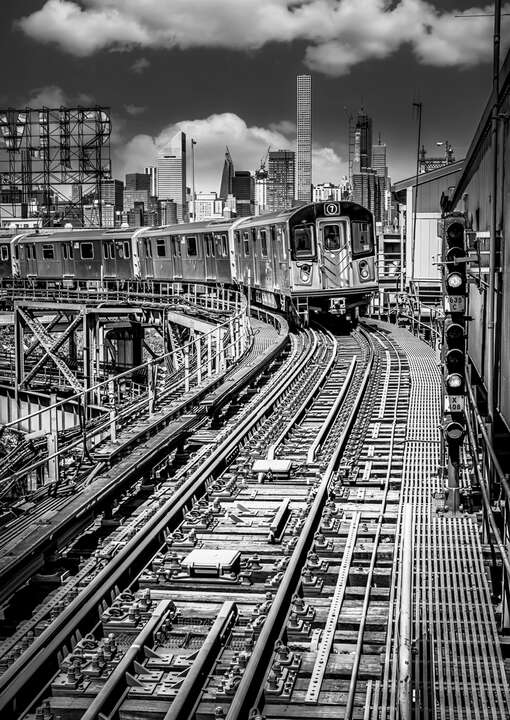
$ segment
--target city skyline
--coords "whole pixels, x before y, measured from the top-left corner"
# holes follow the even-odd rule
[[[217,190],[225,145],[229,146],[238,167],[255,170],[267,149],[295,150],[295,76],[308,72],[313,75],[314,97],[313,183],[337,181],[348,171],[348,117],[364,106],[391,150],[390,173],[395,180],[414,174],[417,129],[411,103],[417,99],[423,102],[423,141],[430,152],[438,141],[449,139],[458,158],[464,155],[490,88],[491,18],[458,18],[454,0],[443,0],[432,5],[416,0],[414,11],[409,2],[398,2],[391,11],[372,0],[347,16],[346,0],[332,1],[330,29],[318,14],[319,0],[312,0],[292,15],[278,0],[263,0],[251,23],[240,23],[237,9],[217,0],[199,11],[192,2],[182,7],[182,16],[168,19],[163,0],[153,0],[154,26],[161,20],[161,33],[139,32],[138,39],[130,37],[133,27],[144,29],[148,21],[143,8],[135,15],[131,4],[108,0],[102,9],[90,0],[83,0],[80,6],[67,0],[26,0],[22,9],[6,6],[1,30],[3,46],[12,68],[3,81],[0,106],[102,104],[113,107],[112,157],[114,178],[155,164],[157,153],[179,130],[197,139],[196,156],[197,191]],[[209,34],[195,34],[184,21],[201,12],[205,23],[212,22]],[[411,37],[403,21],[414,19],[415,32]],[[508,37],[508,17],[503,17],[503,43]],[[170,23],[178,42],[164,34]],[[309,30],[301,14],[306,8],[309,15]],[[162,94],[162,77],[170,91]],[[281,12],[280,26],[272,15]],[[268,20],[262,28],[260,17]]]

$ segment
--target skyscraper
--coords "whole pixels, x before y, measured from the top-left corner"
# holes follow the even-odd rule
[[[226,150],[223,169],[221,178],[219,198],[223,200],[226,200],[228,196],[233,193],[234,164],[228,148],[227,146]]]
[[[124,206],[124,211],[130,211],[135,207],[135,203],[143,203],[144,209],[147,210],[149,205],[150,191],[150,177],[143,173],[130,173],[125,175]]]
[[[178,132],[171,140],[169,147],[160,152],[157,159],[157,184],[158,190],[157,194],[160,200],[173,199],[177,206],[177,218],[179,222],[186,222],[188,218],[188,214],[186,200],[186,135],[182,132]]]
[[[298,201],[311,202],[312,186],[312,95],[311,93],[312,83],[310,75],[297,75],[297,146],[296,169],[296,192],[295,196]]]
[[[291,151],[280,150],[269,152],[267,190],[267,207],[269,212],[288,208],[292,207],[294,199],[295,181],[295,153]]]
[[[237,216],[241,217],[247,217],[255,214],[255,180],[249,171],[236,171],[234,175],[232,186],[232,193],[236,199]]]
[[[363,172],[371,168],[372,158],[372,119],[368,116],[363,108],[358,113],[354,129],[354,150],[353,173]]]
[[[144,173],[150,176],[150,192],[151,196],[157,196],[157,170],[156,166],[149,166],[144,168]]]

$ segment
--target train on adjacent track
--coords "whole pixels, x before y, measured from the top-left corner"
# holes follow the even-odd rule
[[[63,283],[68,288],[84,283],[104,284],[135,281],[156,285],[167,282],[199,282],[243,287],[249,291],[253,301],[284,312],[295,320],[307,322],[311,313],[327,312],[353,320],[364,313],[377,286],[374,222],[370,211],[355,203],[330,201],[310,204],[260,216],[227,220],[222,219],[158,227],[74,230],[48,229],[21,233],[7,241],[0,237],[0,277],[4,283],[18,279],[35,283]]]

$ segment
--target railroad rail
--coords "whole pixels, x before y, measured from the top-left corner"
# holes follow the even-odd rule
[[[286,718],[477,718],[484,706],[494,719],[510,715],[509,690],[481,558],[476,522],[468,516],[445,516],[436,472],[438,455],[439,378],[432,350],[403,330],[376,322],[341,338],[318,326],[293,336],[288,358],[256,392],[237,405],[227,423],[174,474],[164,460],[153,470],[161,481],[146,502],[108,537],[108,543],[54,594],[52,613],[18,640],[19,650],[6,663],[0,653],[1,718],[121,719],[282,720]],[[441,624],[443,612],[450,622]]]

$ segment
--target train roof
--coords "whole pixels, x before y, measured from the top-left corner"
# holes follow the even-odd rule
[[[217,219],[207,220],[198,222],[188,223],[184,223],[155,227],[142,228],[143,232],[140,235],[147,236],[157,235],[162,233],[171,234],[189,234],[207,232],[217,232],[230,229],[234,221],[231,219],[221,219]]]
[[[77,228],[75,229],[45,229],[38,232],[31,231],[22,237],[20,242],[28,242],[32,243],[43,242],[45,243],[59,241],[76,241],[74,240],[88,241],[100,239],[125,239],[130,237],[139,228],[117,228],[113,229],[101,228]]]

